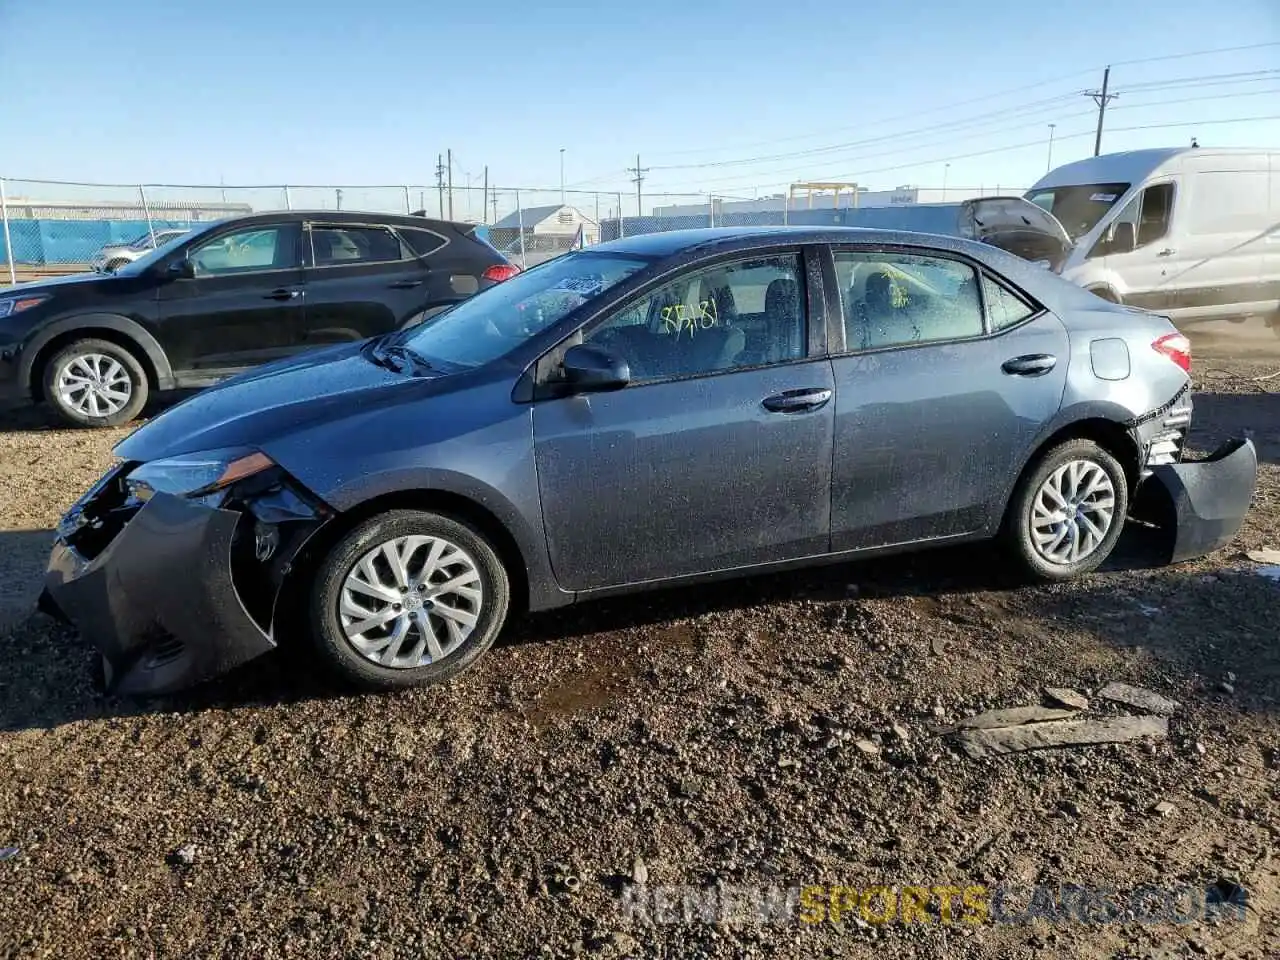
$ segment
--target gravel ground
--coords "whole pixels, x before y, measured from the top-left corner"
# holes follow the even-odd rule
[[[349,696],[313,673],[304,655],[278,655],[188,695],[141,703],[100,696],[91,686],[91,655],[74,633],[26,610],[57,517],[106,466],[122,433],[52,430],[38,413],[10,413],[0,424],[0,779],[0,915],[0,957],[366,957],[503,956],[1274,957],[1280,952],[1280,651],[1275,623],[1280,584],[1255,573],[1243,550],[1280,546],[1280,378],[1256,381],[1278,365],[1214,360],[1198,365],[1197,449],[1251,428],[1265,462],[1254,509],[1235,545],[1205,560],[1169,568],[1147,566],[1140,537],[1131,537],[1107,570],[1067,586],[1017,586],[990,549],[965,548],[610,602],[533,618],[512,628],[477,668],[444,688],[385,696]],[[769,885],[1005,886],[1017,906],[1034,885],[1245,889],[1249,905],[1242,919],[1177,923],[987,922],[945,921],[934,898],[923,921],[867,923],[856,908],[833,923],[649,922],[621,907],[628,883],[647,873],[649,896],[661,885]],[[1179,701],[1167,739],[969,760],[938,727],[983,709],[1040,703],[1044,685],[1091,693],[1113,679],[1143,685]],[[1094,696],[1089,714],[1121,713]]]

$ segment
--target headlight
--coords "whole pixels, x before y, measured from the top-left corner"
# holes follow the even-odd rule
[[[273,467],[275,462],[261,452],[245,448],[235,448],[188,454],[144,463],[129,473],[125,482],[131,495],[141,501],[147,501],[157,492],[199,500],[218,500],[221,492],[234,483]]]
[[[48,294],[31,294],[33,295],[0,298],[0,319],[26,310],[45,302],[50,298]]]

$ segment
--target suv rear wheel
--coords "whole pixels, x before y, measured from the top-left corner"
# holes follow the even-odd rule
[[[110,341],[95,339],[85,339],[74,342],[58,351],[44,368],[43,387],[44,397],[64,420],[81,427],[114,427],[128,422],[139,414],[147,401],[149,390],[146,374],[140,362],[128,349]]]

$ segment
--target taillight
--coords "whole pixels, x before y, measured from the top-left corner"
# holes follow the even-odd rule
[[[1172,333],[1159,338],[1151,344],[1152,348],[1168,358],[1186,372],[1190,372],[1192,359],[1191,354],[1191,344],[1187,337],[1179,333]]]
[[[514,264],[508,263],[504,263],[491,266],[484,270],[482,274],[483,278],[494,282],[502,282],[511,278],[520,272],[520,268]]]

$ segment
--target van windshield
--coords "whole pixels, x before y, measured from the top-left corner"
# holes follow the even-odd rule
[[[1024,197],[1052,214],[1064,227],[1071,239],[1075,240],[1088,233],[1129,189],[1129,183],[1101,183],[1032,189]]]

